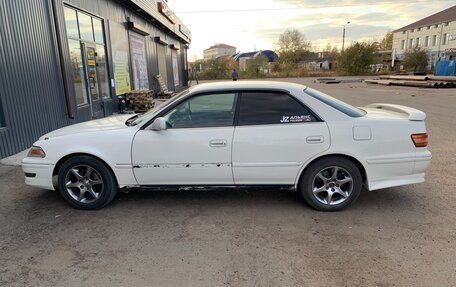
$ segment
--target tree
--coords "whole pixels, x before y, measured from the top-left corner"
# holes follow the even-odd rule
[[[412,70],[414,71],[412,72],[422,72],[426,71],[426,67],[428,63],[428,57],[427,50],[421,47],[414,47],[416,48],[409,49],[405,52],[404,57],[403,64],[407,69]]]
[[[232,69],[237,68],[237,63],[230,57],[220,57],[220,58],[209,60],[204,61],[202,64],[202,70],[199,76],[200,79],[226,79],[230,78],[231,73]]]
[[[277,49],[279,56],[279,62],[283,64],[290,69],[292,69],[296,67],[299,61],[301,61],[305,59],[311,54],[310,50],[311,44],[299,30],[293,29],[291,30],[287,30],[279,36],[279,40],[277,44]]]
[[[246,65],[246,70],[242,73],[249,77],[256,77],[256,78],[260,77],[264,75],[264,70],[268,68],[268,60],[265,56],[261,55],[257,56],[257,57],[247,60]]]
[[[324,51],[326,55],[326,56],[332,59],[337,59],[337,58],[339,55],[340,54],[336,46],[331,46],[330,42],[329,44],[328,42]]]
[[[381,41],[379,45],[380,50],[391,50],[393,45],[393,33],[391,32],[387,32]]]
[[[375,59],[374,52],[375,50],[372,44],[365,42],[358,42],[344,50],[340,55],[337,63],[338,69],[349,74],[354,75],[360,75],[368,72],[370,68],[370,65],[374,64]]]

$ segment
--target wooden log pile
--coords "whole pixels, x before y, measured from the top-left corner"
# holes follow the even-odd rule
[[[434,76],[430,75],[426,76],[420,76],[398,75],[392,76],[379,76],[380,79],[366,80],[363,82],[370,84],[374,84],[390,86],[407,86],[412,87],[435,88],[456,88],[456,77],[448,76]]]
[[[151,90],[134,90],[127,93],[126,94],[126,98],[128,105],[128,110],[132,110],[137,113],[140,113],[145,112],[153,108],[155,103],[154,104],[153,97],[153,91]]]

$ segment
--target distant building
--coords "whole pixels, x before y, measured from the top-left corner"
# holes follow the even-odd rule
[[[249,60],[261,56],[265,57],[267,59],[268,63],[272,63],[276,61],[278,58],[277,54],[274,51],[270,50],[262,50],[258,51],[242,53],[239,53],[232,56],[233,60],[234,60],[238,63],[239,67],[240,70],[244,70],[246,69],[246,65]]]
[[[393,50],[396,55],[396,59],[401,60],[407,50],[416,47],[423,47],[429,51],[429,61],[428,68],[433,68],[435,64],[439,59],[456,60],[456,5],[449,8],[408,25],[397,30],[393,31]]]
[[[216,59],[222,56],[231,56],[235,54],[236,54],[236,47],[225,44],[215,44],[215,45],[208,48],[203,51],[203,56],[204,60]]]
[[[335,66],[336,59],[335,55],[330,52],[326,51],[322,51],[324,52],[318,52],[312,53],[310,54],[308,59],[300,62],[298,64],[299,67],[303,67],[309,70],[316,71],[330,71],[334,70]]]

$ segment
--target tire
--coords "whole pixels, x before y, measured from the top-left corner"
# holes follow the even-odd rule
[[[117,183],[115,177],[106,165],[99,160],[89,156],[75,156],[64,162],[59,171],[58,176],[58,188],[61,195],[68,204],[77,209],[88,210],[94,210],[101,209],[113,200],[117,193]]]
[[[362,187],[362,176],[357,166],[351,161],[345,158],[336,156],[331,156],[316,161],[309,165],[304,172],[300,180],[299,189],[305,202],[311,207],[320,211],[338,211],[344,209],[355,201],[360,194]]]

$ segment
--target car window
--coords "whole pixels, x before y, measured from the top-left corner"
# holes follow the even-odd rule
[[[218,93],[216,94],[206,94],[192,97],[177,106],[164,115],[168,128],[187,128],[210,127],[216,127],[229,126],[233,125],[235,109],[235,105],[236,93]]]
[[[275,92],[243,92],[241,98],[238,125],[253,125],[276,124],[283,124],[309,122],[316,121],[316,118],[299,102],[285,93]]]
[[[128,125],[133,126],[139,124],[143,122],[146,122],[151,119],[152,116],[159,110],[164,109],[169,106],[173,104],[177,101],[184,97],[189,93],[189,89],[187,89],[180,92],[175,95],[165,103],[156,106],[152,109],[145,113],[134,116],[131,119],[127,120]]]
[[[310,88],[306,88],[304,91],[305,93],[314,98],[319,100],[324,103],[351,117],[360,117],[365,116],[366,112],[360,109],[354,107],[348,104],[330,96],[316,90]]]

